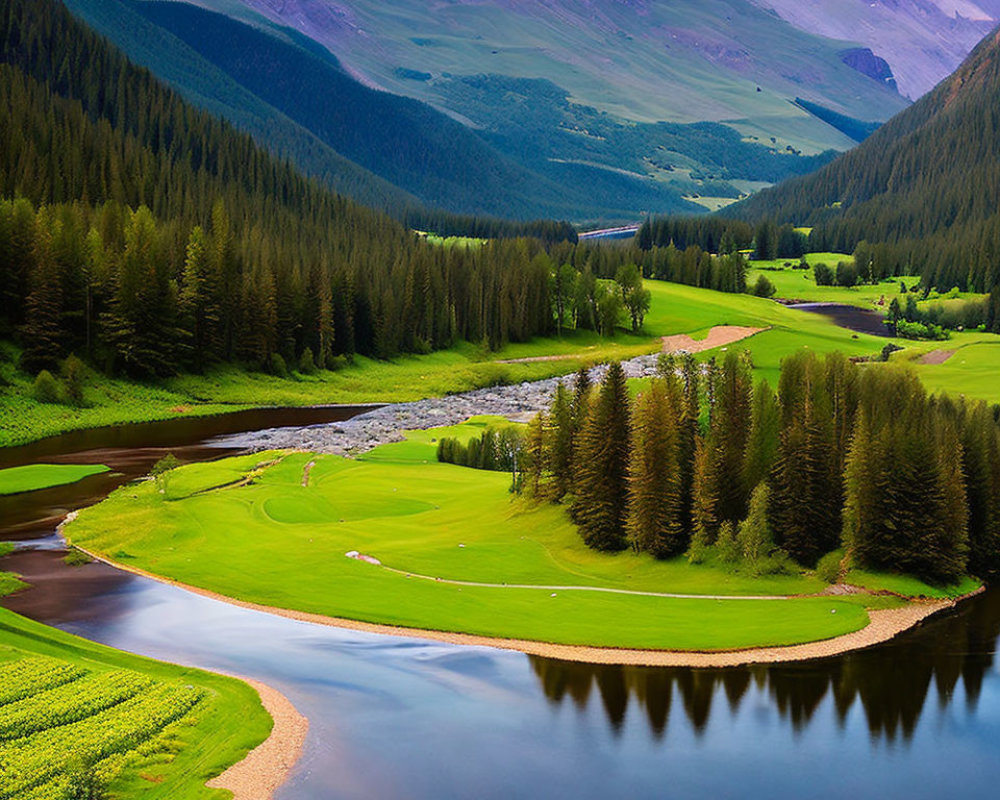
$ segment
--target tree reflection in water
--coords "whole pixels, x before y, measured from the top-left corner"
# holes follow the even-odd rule
[[[672,707],[679,704],[698,736],[724,701],[735,715],[755,684],[759,694],[769,698],[781,718],[788,721],[796,733],[804,730],[826,697],[832,697],[832,706],[842,727],[856,701],[860,701],[873,740],[908,742],[916,729],[933,683],[941,710],[955,702],[955,690],[961,681],[968,714],[976,710],[985,674],[992,668],[1000,626],[1000,590],[994,590],[952,612],[898,638],[892,643],[841,657],[804,663],[719,669],[648,668],[581,664],[531,656],[530,663],[548,700],[556,706],[571,702],[582,711],[598,698],[613,732],[620,735],[632,700],[645,714],[652,734],[658,739],[665,735]]]

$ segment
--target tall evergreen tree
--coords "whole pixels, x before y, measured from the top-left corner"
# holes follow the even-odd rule
[[[666,558],[683,553],[687,546],[682,517],[678,438],[680,415],[679,396],[671,391],[667,378],[657,378],[637,400],[633,413],[629,483],[627,528],[629,540],[636,551],[648,552],[657,558]]]
[[[585,542],[595,549],[611,551],[624,549],[627,545],[625,526],[628,483],[629,445],[629,399],[624,371],[619,363],[611,363],[580,432],[575,458],[577,465],[576,495],[572,509]]]

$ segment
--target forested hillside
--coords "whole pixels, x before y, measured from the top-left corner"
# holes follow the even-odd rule
[[[863,249],[877,274],[923,274],[928,285],[987,291],[1000,281],[1000,121],[997,98],[1000,93],[1000,33],[989,35],[958,70],[913,107],[899,114],[854,150],[810,176],[793,179],[726,210],[725,214],[753,221],[769,218],[814,228],[809,240],[812,249],[851,252],[864,240],[874,246]]]
[[[255,27],[186,3],[119,0],[68,0],[69,9],[120,45],[127,54],[175,87],[189,102],[225,117],[273,153],[289,156],[303,172],[320,178],[336,190],[401,219],[421,208],[440,209],[465,215],[489,215],[520,219],[546,217],[582,219],[635,218],[643,209],[654,208],[663,212],[696,211],[697,207],[682,200],[677,189],[638,176],[596,171],[588,184],[558,171],[550,175],[545,158],[539,166],[503,153],[469,127],[424,102],[370,88],[348,72],[328,50],[291,29],[270,25]],[[775,163],[797,159],[774,156]]]
[[[595,280],[614,277],[631,261],[647,273],[737,292],[744,287],[739,258],[714,259],[700,251],[606,249],[564,241],[568,232],[559,225],[529,225],[524,230],[549,239],[508,239],[470,248],[432,246],[387,216],[364,209],[303,177],[289,164],[273,158],[228,124],[196,110],[77,21],[56,0],[5,0],[0,23],[0,108],[0,266],[0,337],[17,337],[23,349],[22,366],[34,373],[74,353],[109,371],[147,377],[200,368],[215,361],[235,361],[281,373],[284,364],[329,366],[335,357],[357,353],[380,357],[443,348],[463,339],[493,347],[556,330],[556,307],[572,296],[576,325],[614,330],[617,294]]]

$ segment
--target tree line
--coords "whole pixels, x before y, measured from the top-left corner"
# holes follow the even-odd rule
[[[785,359],[776,392],[763,380],[754,385],[749,355],[732,351],[721,364],[663,358],[658,376],[632,401],[622,368],[614,363],[596,388],[581,372],[572,391],[560,384],[549,409],[533,423],[543,433],[526,436],[527,468],[540,498],[565,503],[586,544],[608,552],[630,548],[664,559],[687,553],[693,561],[711,556],[759,572],[787,569],[788,560],[812,568],[822,556],[844,546],[860,567],[908,572],[933,583],[954,581],[969,571],[985,579],[1000,571],[1000,430],[996,410],[983,403],[928,395],[913,370],[889,365],[859,366],[837,353],[821,358],[807,351]]]

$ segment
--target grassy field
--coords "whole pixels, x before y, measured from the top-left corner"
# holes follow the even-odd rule
[[[225,798],[229,792],[207,789],[204,784],[266,738],[273,723],[252,688],[237,680],[145,659],[88,642],[0,609],[0,778],[0,797],[24,800],[62,800],[66,795],[68,779],[85,763],[92,763],[98,777],[108,780],[111,796],[171,799]]]
[[[35,464],[0,470],[0,496],[30,491],[73,483],[86,477],[108,471],[108,467],[100,465]]]
[[[512,497],[508,491],[511,476],[436,463],[435,440],[442,435],[471,436],[490,421],[479,418],[456,428],[413,433],[406,442],[385,445],[356,460],[299,453],[268,453],[177,470],[161,495],[150,483],[122,487],[106,502],[85,511],[66,530],[73,543],[135,567],[251,602],[365,621],[510,638],[623,647],[704,650],[815,641],[859,629],[867,623],[866,606],[892,604],[892,599],[865,597],[808,597],[774,600],[733,598],[816,593],[826,585],[812,574],[753,577],[735,574],[710,563],[692,566],[684,558],[663,562],[629,552],[609,556],[586,549],[562,508]],[[378,558],[382,567],[345,557],[351,550]],[[234,477],[258,469],[250,485],[230,486]],[[697,595],[683,599],[652,596],[640,592]],[[306,486],[302,486],[306,465],[313,461]]]
[[[776,298],[809,302],[836,302],[870,309],[882,301],[886,309],[893,298],[900,296],[900,280],[910,287],[919,281],[918,277],[895,278],[873,285],[867,284],[849,288],[834,286],[816,286],[811,264],[825,263],[834,271],[840,261],[853,263],[854,259],[851,254],[829,253],[809,253],[805,258],[811,269],[803,270],[794,268],[799,259],[779,259],[767,261],[751,261],[747,277],[748,286],[753,286],[759,275],[764,275],[776,286]]]

